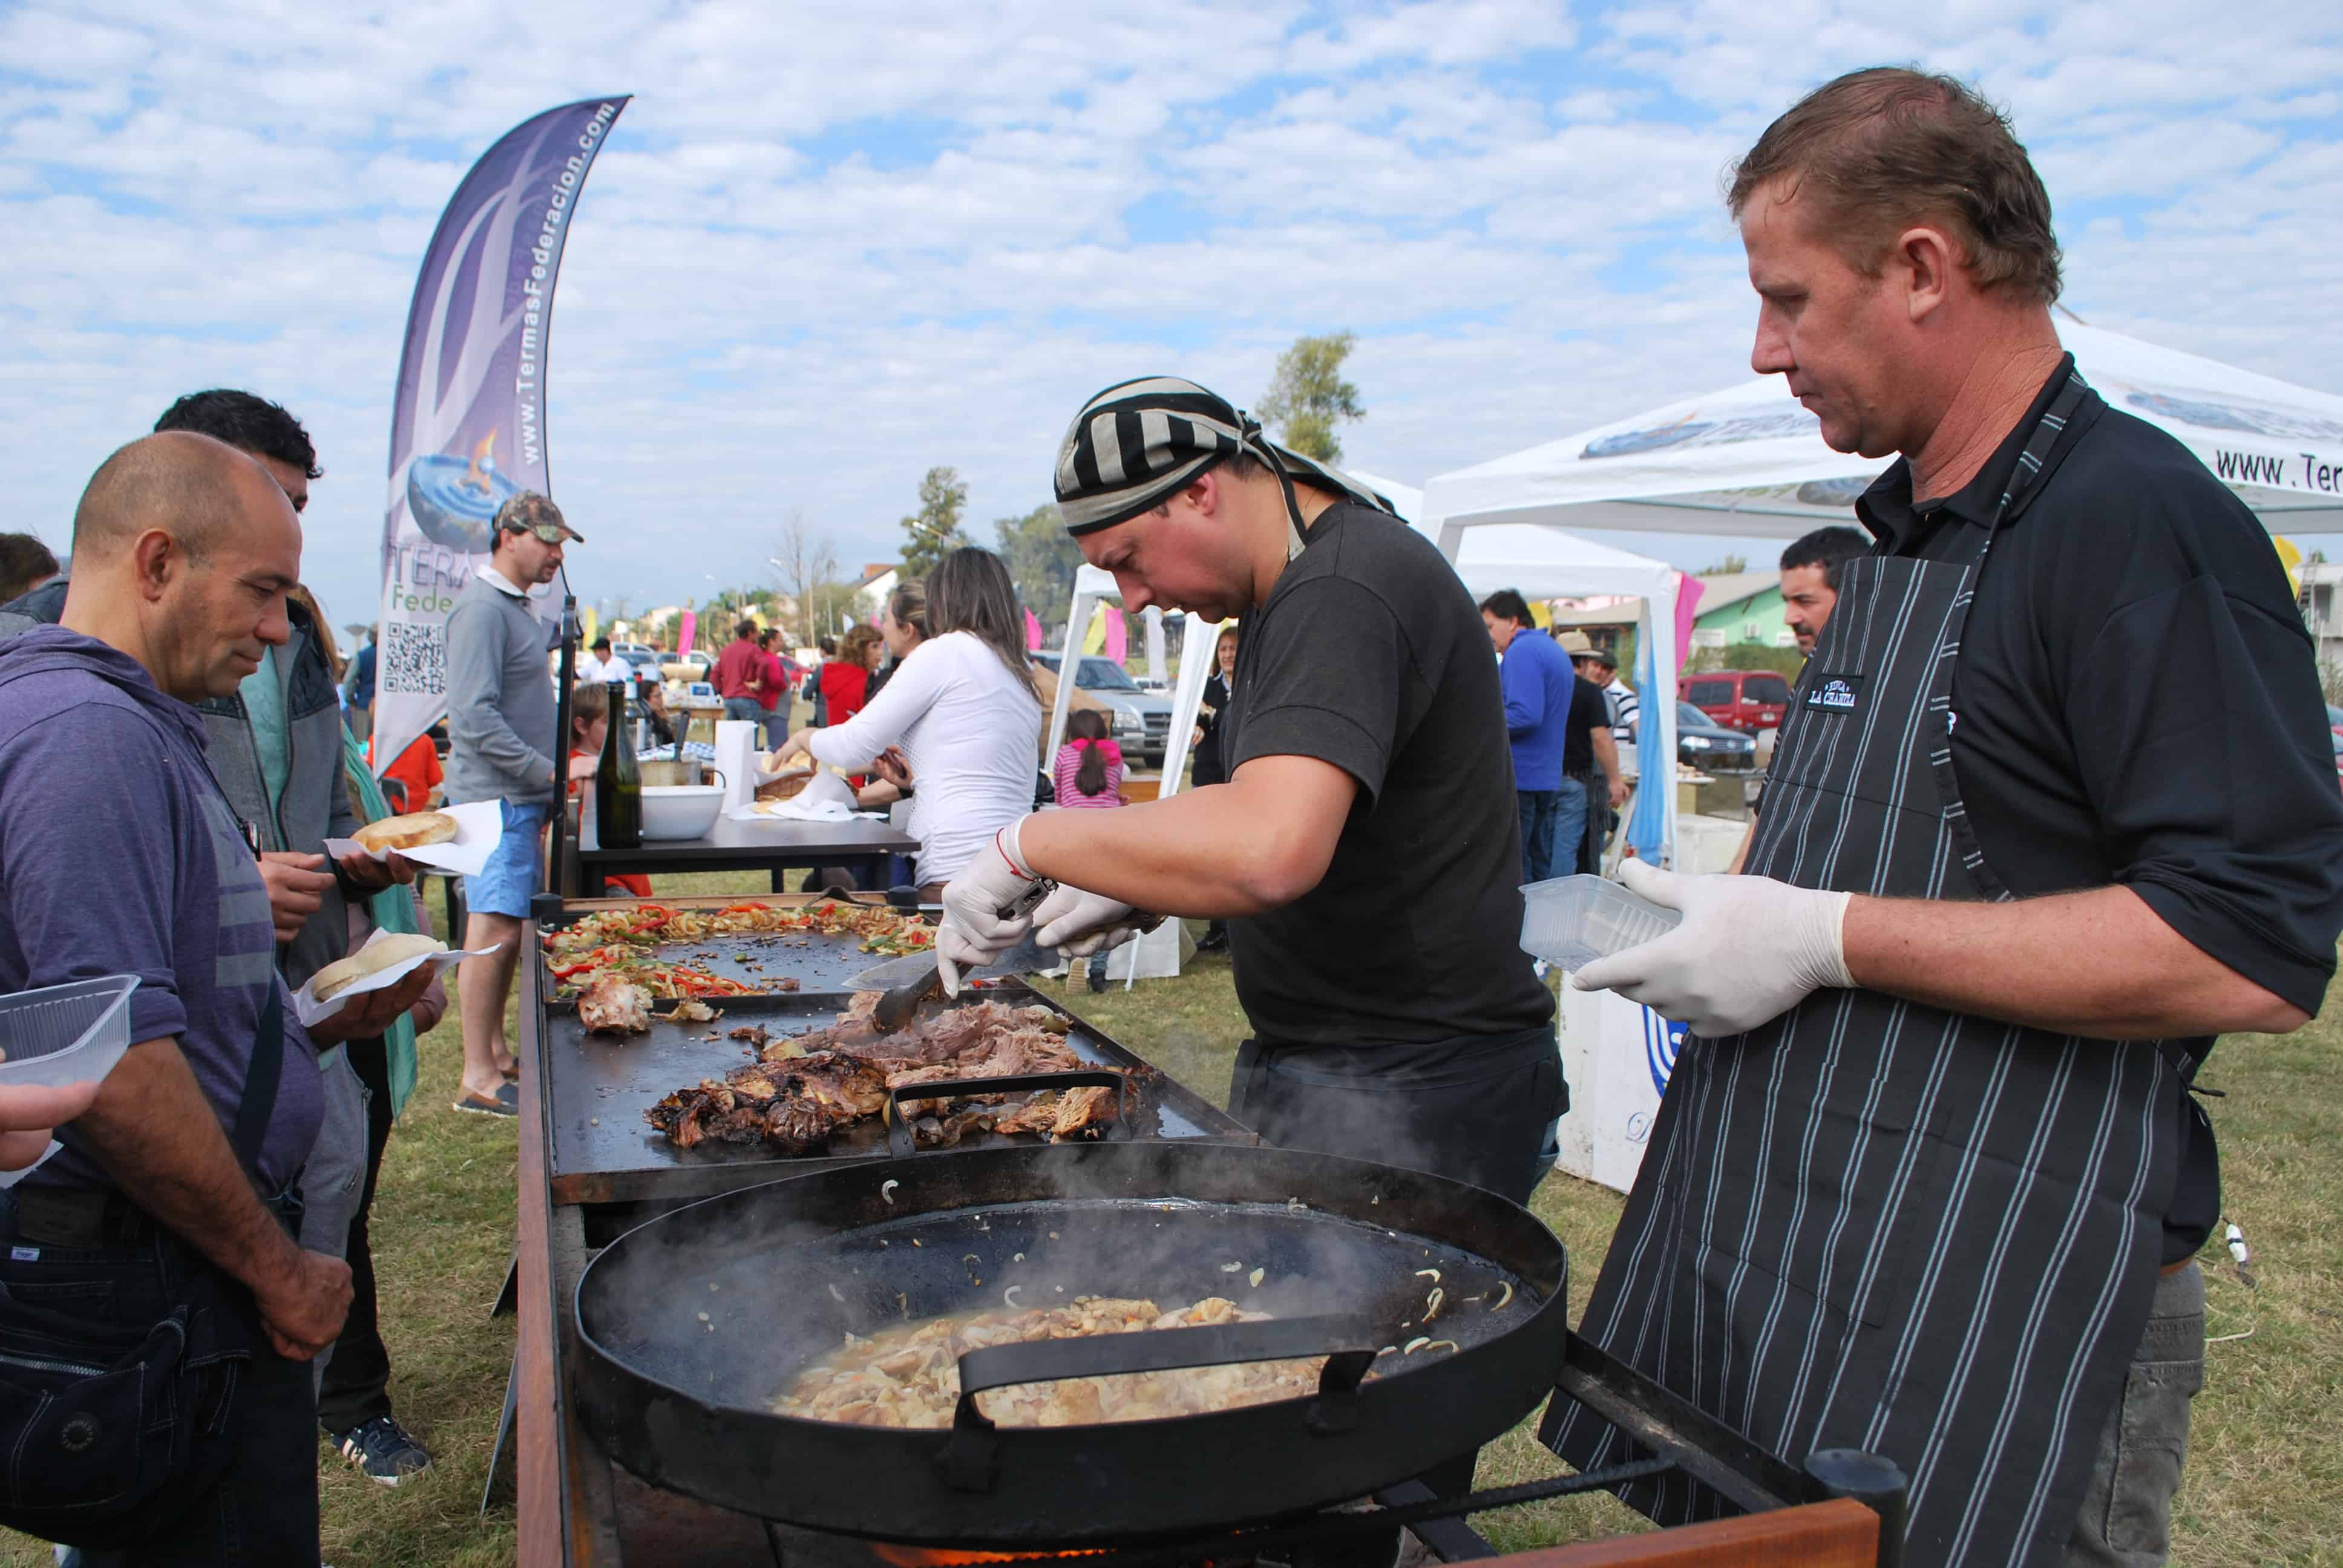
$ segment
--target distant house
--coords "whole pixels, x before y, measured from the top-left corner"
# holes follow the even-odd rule
[[[1785,621],[1777,571],[1707,575],[1697,579],[1704,585],[1692,639],[1693,648],[1720,648],[1737,643],[1757,643],[1784,648],[1795,646],[1795,638]]]
[[[868,621],[876,617],[900,582],[900,565],[894,563],[870,563],[864,567],[862,575],[853,589],[857,620]]]
[[[1548,629],[1558,638],[1572,630],[1586,635],[1591,645],[1624,667],[1631,661],[1620,652],[1640,621],[1643,602],[1640,597],[1613,597],[1588,608],[1577,608],[1584,601],[1554,600],[1547,622]]]

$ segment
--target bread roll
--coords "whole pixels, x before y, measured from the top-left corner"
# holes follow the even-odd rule
[[[355,841],[373,852],[401,850],[451,841],[458,837],[458,824],[445,812],[428,811],[388,818],[362,827],[353,835]]]
[[[759,785],[754,793],[759,800],[786,800],[793,799],[804,790],[816,776],[815,769],[788,771],[774,779]]]
[[[432,937],[412,933],[394,933],[383,936],[357,952],[317,970],[311,981],[312,994],[320,1002],[329,1000],[359,981],[417,956],[447,950],[445,943]]]

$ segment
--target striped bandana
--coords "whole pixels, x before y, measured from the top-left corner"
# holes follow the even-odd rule
[[[1268,441],[1259,422],[1218,396],[1186,379],[1154,376],[1118,384],[1097,394],[1079,411],[1061,444],[1055,477],[1056,493],[1067,531],[1076,537],[1114,526],[1162,504],[1212,467],[1240,450],[1249,451],[1279,477],[1290,520],[1289,560],[1303,548],[1300,508],[1292,487],[1295,477],[1376,510],[1393,512],[1387,499],[1341,472]]]

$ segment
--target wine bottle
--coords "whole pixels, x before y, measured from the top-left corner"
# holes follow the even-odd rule
[[[642,813],[641,782],[637,759],[628,742],[624,682],[612,680],[608,686],[609,720],[596,775],[596,817],[598,843],[604,849],[634,849],[641,844]]]

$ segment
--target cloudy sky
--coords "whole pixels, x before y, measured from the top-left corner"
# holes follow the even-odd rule
[[[1368,418],[1344,434],[1349,464],[1409,483],[1744,377],[1752,305],[1716,193],[1719,169],[1803,89],[1849,66],[1906,60],[1966,75],[2007,106],[2050,185],[2068,258],[2068,304],[2087,321],[2332,392],[2343,392],[2343,10],[2324,3],[1861,5],[1655,1],[1617,7],[1486,1],[1383,6],[1162,0],[1142,6],[1011,4],[525,5],[415,0],[395,6],[0,4],[0,460],[10,478],[0,522],[65,545],[74,499],[95,465],[184,390],[223,383],[263,391],[305,418],[328,469],[310,508],[307,570],[338,622],[371,617],[398,343],[422,247],[464,169],[504,129],[549,105],[615,91],[637,95],[596,167],[569,240],[551,346],[548,427],[556,494],[592,539],[572,558],[580,595],[654,601],[759,578],[783,518],[798,509],[850,565],[891,557],[922,471],[950,463],[969,479],[975,531],[1047,499],[1053,445],[1080,400],[1109,381],[1172,370],[1250,403],[1294,335],[1351,328]],[[1662,537],[1647,548],[1696,568],[1725,547]]]

